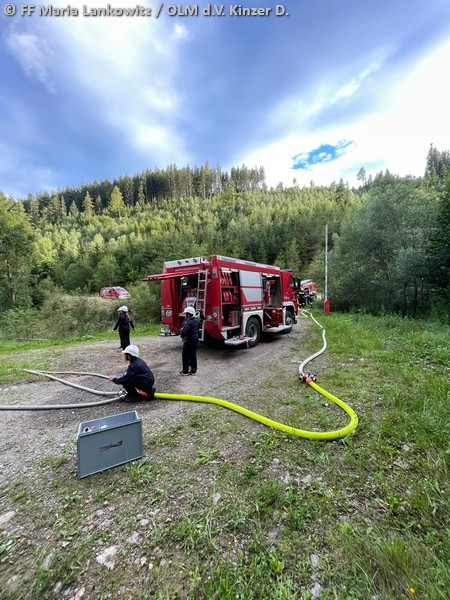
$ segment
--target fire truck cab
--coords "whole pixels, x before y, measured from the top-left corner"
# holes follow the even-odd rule
[[[162,274],[148,275],[143,281],[161,281],[161,315],[166,334],[178,334],[184,317],[184,311],[187,306],[193,306],[201,323],[200,338],[203,342],[208,338],[224,341],[228,345],[246,344],[251,347],[258,345],[262,333],[289,333],[297,321],[299,280],[291,270],[218,255],[207,257],[196,257],[164,262]]]

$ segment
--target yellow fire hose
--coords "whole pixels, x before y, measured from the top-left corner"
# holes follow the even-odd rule
[[[160,393],[155,393],[155,398],[174,400],[183,400],[215,404],[234,411],[274,429],[299,437],[318,440],[332,440],[344,437],[353,431],[358,426],[358,419],[356,413],[347,405],[343,401],[329,393],[312,381],[308,381],[309,385],[345,410],[350,417],[350,423],[344,428],[332,431],[324,432],[317,432],[304,430],[280,423],[238,405],[224,400],[211,397],[207,397],[188,395],[179,395]]]
[[[274,429],[299,437],[316,440],[332,440],[342,438],[354,431],[358,425],[358,418],[355,412],[344,402],[319,386],[315,381],[315,377],[309,373],[305,374],[303,370],[306,364],[324,352],[326,348],[325,330],[309,311],[301,311],[303,317],[307,318],[309,316],[322,328],[324,344],[321,350],[302,362],[299,368],[299,379],[305,382],[322,395],[343,409],[350,416],[350,422],[343,428],[331,431],[321,432],[304,430],[280,423],[228,401],[211,397],[191,395],[155,393],[155,398],[169,400],[180,400],[215,404],[234,411]],[[59,405],[18,405],[0,406],[0,410],[47,410],[83,408],[111,403],[121,399],[121,394],[96,390],[70,382],[55,376],[57,374],[94,376],[107,379],[107,376],[95,373],[73,372],[55,372],[31,370],[24,369],[30,373],[44,376],[70,386],[103,396],[115,396],[106,400],[89,403],[83,403]]]

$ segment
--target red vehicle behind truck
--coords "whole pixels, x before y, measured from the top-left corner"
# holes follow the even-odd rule
[[[250,348],[257,345],[262,333],[289,333],[297,320],[300,279],[294,276],[291,270],[244,260],[216,255],[208,257],[196,257],[164,262],[162,274],[149,275],[143,281],[161,281],[161,314],[166,334],[178,334],[184,317],[184,311],[187,306],[193,306],[201,322],[200,339],[205,342],[209,338],[220,340],[229,345],[247,344]]]
[[[300,288],[298,294],[298,300],[300,306],[305,306],[311,303],[317,299],[317,284],[310,279],[301,280],[300,284]]]

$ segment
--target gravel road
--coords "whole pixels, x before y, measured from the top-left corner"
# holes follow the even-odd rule
[[[187,394],[220,398],[252,408],[248,402],[274,366],[292,364],[292,378],[296,379],[298,365],[305,356],[297,356],[295,348],[300,348],[309,322],[300,319],[291,334],[275,336],[251,349],[236,349],[201,346],[198,353],[199,371],[196,377],[181,377],[179,373],[181,366],[181,345],[179,337],[134,337],[132,341],[140,347],[141,355],[151,367],[155,375],[157,392]],[[58,410],[0,411],[0,488],[18,477],[35,477],[38,464],[47,457],[53,456],[76,441],[79,423],[128,411],[136,407],[143,422],[143,429],[150,428],[154,432],[163,431],[168,423],[175,424],[198,407],[195,403],[158,399],[133,405],[115,402],[97,407]],[[99,373],[105,375],[124,372],[126,364],[116,342],[83,343],[74,346],[27,350],[24,354],[37,370],[46,365],[46,370]],[[48,379],[30,375],[24,380],[0,386],[0,407],[8,405],[44,405],[85,403],[103,399],[102,398]],[[64,376],[68,380],[97,390],[114,391],[119,388],[105,379],[88,376]]]

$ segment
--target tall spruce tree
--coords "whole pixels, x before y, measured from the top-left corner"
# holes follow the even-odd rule
[[[0,287],[5,305],[12,307],[18,306],[22,298],[26,297],[29,284],[29,272],[33,250],[34,231],[30,223],[28,215],[24,212],[22,204],[14,202],[8,199],[0,191]]]
[[[122,194],[118,186],[115,186],[111,194],[109,205],[109,210],[111,215],[120,218],[124,215],[125,210],[125,206]]]

